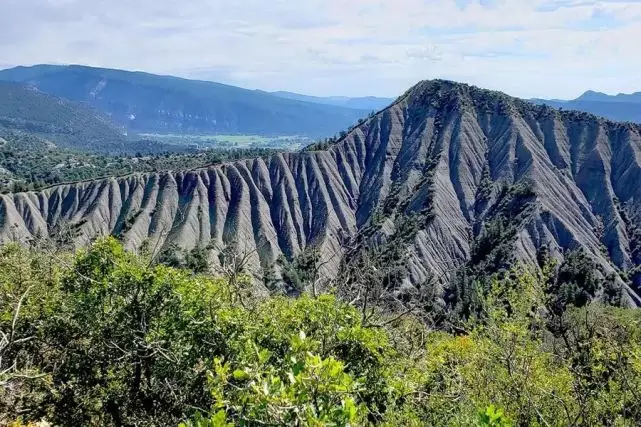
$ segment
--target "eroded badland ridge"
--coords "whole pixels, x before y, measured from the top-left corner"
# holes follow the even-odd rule
[[[345,137],[323,150],[280,154],[264,159],[243,160],[198,170],[136,175],[59,186],[36,192],[2,195],[0,207],[0,239],[4,241],[53,234],[64,225],[73,229],[75,243],[81,245],[100,235],[119,234],[129,249],[138,249],[145,241],[160,245],[175,243],[185,249],[241,242],[247,250],[256,249],[253,262],[267,268],[282,255],[292,258],[309,246],[318,246],[328,262],[324,267],[329,272],[336,271],[346,242],[357,245],[369,242],[400,244],[409,266],[408,282],[419,283],[431,274],[446,274],[472,256],[474,238],[484,231],[482,226],[503,210],[515,233],[515,251],[519,259],[533,263],[544,245],[556,257],[566,250],[582,247],[607,269],[632,272],[641,262],[636,213],[641,195],[641,126],[615,123],[588,114],[556,110],[465,85],[442,81],[422,81],[386,109],[351,130]],[[629,289],[630,300],[638,300],[636,289]]]

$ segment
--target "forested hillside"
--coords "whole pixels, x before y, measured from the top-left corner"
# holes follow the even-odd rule
[[[133,133],[239,134],[266,135],[303,135],[311,137],[327,137],[335,134],[351,125],[371,111],[285,99],[263,92],[244,89],[212,82],[190,80],[144,73],[79,66],[38,65],[33,67],[20,67],[0,71],[0,80],[19,82],[31,85],[51,95],[88,104],[100,111],[116,123]]]
[[[124,129],[119,129],[111,123],[109,119],[87,106],[58,98],[42,93],[34,88],[19,84],[0,81],[0,132],[5,133],[9,131],[20,131],[46,138],[64,147],[90,149],[103,152],[108,150],[121,151],[125,144]]]
[[[315,103],[321,104],[341,106],[349,108],[370,111],[380,111],[394,102],[394,98],[385,98],[369,96],[370,97],[354,97],[336,96],[322,97],[303,95],[285,91],[279,91],[277,92],[272,92],[273,95],[283,98]]]

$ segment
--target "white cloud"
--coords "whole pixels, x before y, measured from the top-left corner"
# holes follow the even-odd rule
[[[420,79],[439,77],[461,80],[522,96],[572,97],[589,88],[611,92],[641,90],[641,43],[641,1],[529,0],[192,0],[185,2],[166,0],[4,0],[0,17],[0,59],[6,64],[80,63],[196,77],[269,90],[285,89],[314,94],[397,95]]]

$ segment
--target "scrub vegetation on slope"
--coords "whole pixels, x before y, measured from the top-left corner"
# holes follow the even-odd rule
[[[171,425],[196,426],[257,425],[469,425],[492,426],[531,425],[633,425],[641,422],[641,313],[637,310],[616,308],[594,303],[578,308],[570,304],[559,310],[549,284],[554,274],[554,262],[537,272],[517,267],[500,279],[495,275],[488,290],[477,290],[478,314],[452,318],[450,327],[441,325],[439,311],[396,313],[358,299],[347,301],[328,293],[290,298],[257,296],[231,256],[227,275],[217,278],[155,264],[148,254],[137,256],[126,252],[115,239],[104,239],[75,255],[54,249],[45,241],[35,242],[30,249],[13,244],[0,247],[0,423],[16,426],[45,421],[54,425]]]

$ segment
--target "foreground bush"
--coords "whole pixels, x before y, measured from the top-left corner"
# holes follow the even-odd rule
[[[228,282],[156,265],[125,252],[115,240],[106,238],[73,258],[48,250],[27,250],[11,244],[0,249],[0,424],[24,425],[44,421],[56,425],[178,425],[194,426],[263,425],[633,425],[641,422],[641,316],[638,311],[591,305],[556,315],[547,310],[543,279],[526,271],[516,272],[482,296],[482,315],[460,322],[456,334],[430,329],[409,315],[365,326],[362,312],[330,295],[297,298],[240,299]]]

